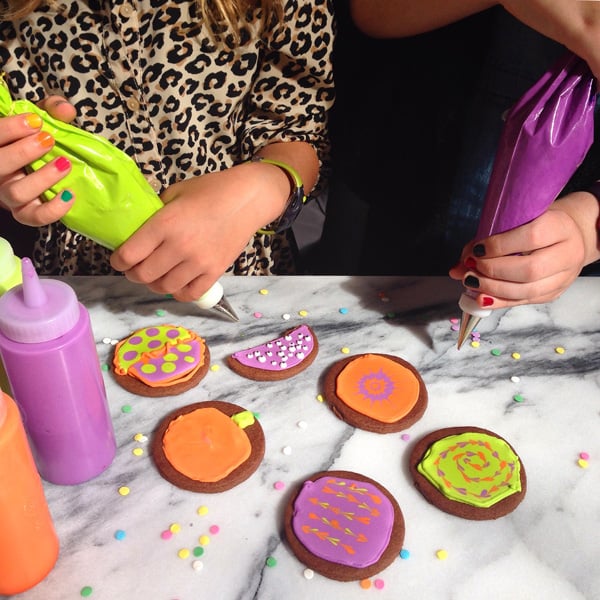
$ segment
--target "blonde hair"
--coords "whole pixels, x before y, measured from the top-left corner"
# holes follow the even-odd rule
[[[256,13],[261,30],[269,25],[273,18],[281,20],[283,16],[283,0],[195,0],[199,14],[211,35],[219,39],[224,37],[228,34],[232,36],[235,42],[239,42],[241,30],[245,29],[251,14]],[[26,17],[47,0],[2,0],[0,7],[0,19],[7,21]],[[53,0],[48,2],[55,5],[60,3]]]

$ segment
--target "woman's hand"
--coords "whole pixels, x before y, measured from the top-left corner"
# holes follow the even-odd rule
[[[469,243],[463,250],[460,263],[450,270],[450,277],[462,281],[464,286],[479,293],[477,301],[482,307],[501,308],[524,304],[545,303],[558,298],[578,276],[584,266],[600,258],[597,235],[595,225],[598,218],[598,202],[590,193],[576,192],[554,203],[549,210],[531,222],[507,232]]]
[[[74,201],[73,194],[58,195],[49,202],[42,200],[41,195],[67,175],[71,167],[70,163],[65,157],[59,157],[36,171],[28,174],[25,169],[27,165],[43,156],[54,146],[54,139],[46,132],[41,132],[42,120],[35,112],[0,118],[0,205],[11,211],[15,220],[25,225],[40,226],[59,220],[69,209]],[[61,97],[54,96],[46,99],[39,105],[56,118],[69,122],[76,116],[75,108]]]

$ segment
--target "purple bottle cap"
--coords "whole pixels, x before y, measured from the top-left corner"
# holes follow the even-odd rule
[[[0,298],[0,332],[13,341],[24,343],[38,343],[53,340],[63,335],[72,329],[78,321],[80,312],[78,299],[73,289],[65,283],[50,279],[39,279],[30,258],[23,258],[21,262],[23,283],[11,289]]]

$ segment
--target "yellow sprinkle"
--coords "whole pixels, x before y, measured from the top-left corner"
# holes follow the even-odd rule
[[[475,340],[470,343],[470,344],[472,347],[477,348],[480,346],[480,342]]]
[[[141,448],[137,447],[132,450],[132,453],[136,456],[141,456],[144,454],[144,450]]]
[[[559,354],[564,354],[565,352],[565,348],[563,347],[559,346],[555,348],[555,352]]]
[[[586,468],[588,468],[588,461],[580,458],[577,462],[578,466],[585,469]]]
[[[201,516],[206,516],[204,515],[208,514],[208,507],[204,505],[202,506],[200,506],[197,510],[197,514]]]
[[[324,400],[323,396],[321,395],[323,394],[318,394],[316,397],[317,401],[322,403]]]
[[[521,357],[520,353],[516,352],[513,352],[511,355],[512,358],[516,360],[519,360]]]
[[[440,560],[445,560],[448,558],[448,554],[446,550],[441,549],[436,552],[436,557]]]
[[[341,350],[341,352],[345,354],[349,354],[350,350],[348,347],[342,347]]]
[[[309,313],[305,310],[300,310],[298,314],[302,317],[306,317],[308,314]]]
[[[188,558],[190,554],[190,553],[189,549],[185,548],[183,548],[179,550],[177,554],[179,558],[184,559]]]
[[[209,544],[210,542],[210,537],[206,535],[201,535],[203,536],[200,536],[198,542],[199,540],[200,545],[204,546]]]
[[[143,442],[147,441],[147,437],[143,434],[141,433],[137,433],[134,437],[133,439],[138,442]]]
[[[214,372],[218,371],[220,369],[220,365],[216,364],[212,365],[211,364],[210,370]]]
[[[264,289],[259,290],[259,293],[262,295],[266,295],[270,292],[268,290],[263,288]]]
[[[127,496],[130,492],[130,488],[126,486],[123,486],[119,488],[118,493],[123,496]]]
[[[180,524],[176,523],[174,523],[170,525],[169,530],[173,533],[177,533],[181,531],[181,527]]]

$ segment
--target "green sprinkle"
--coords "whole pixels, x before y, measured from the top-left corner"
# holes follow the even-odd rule
[[[131,405],[127,404],[121,407],[121,411],[124,413],[129,413],[133,410],[132,409]]]
[[[161,316],[165,316],[166,312],[164,309],[157,309],[155,312],[156,316],[163,317]]]
[[[85,586],[81,589],[80,593],[82,597],[88,597],[92,594],[93,590],[91,586]]]
[[[275,567],[277,563],[276,559],[273,557],[271,556],[266,559],[266,565],[269,567]]]
[[[502,352],[501,351],[500,349],[496,348],[495,348],[491,350],[491,354],[495,356],[500,356]]]
[[[524,401],[524,397],[522,395],[518,394],[517,394],[513,396],[513,400],[516,402],[520,402],[519,403]]]
[[[193,554],[195,557],[199,557],[203,555],[204,551],[204,550],[202,547],[198,546],[193,549]]]
[[[104,364],[101,365],[101,370],[104,372],[108,372],[109,370],[109,365],[108,365],[104,363]]]

